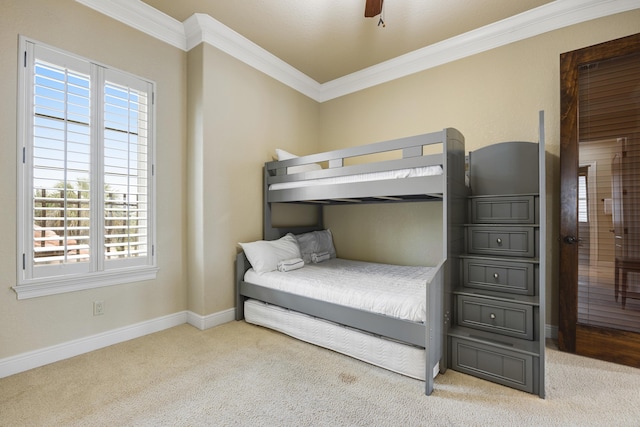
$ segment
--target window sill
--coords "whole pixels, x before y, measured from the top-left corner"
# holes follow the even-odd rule
[[[16,292],[18,300],[33,298],[70,292],[128,283],[155,279],[159,269],[156,267],[138,267],[129,269],[122,269],[118,271],[108,271],[104,272],[69,276],[60,276],[52,278],[40,279],[36,279],[14,286],[13,289]]]

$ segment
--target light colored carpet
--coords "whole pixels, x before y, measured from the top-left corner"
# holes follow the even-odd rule
[[[449,370],[436,378],[435,391],[430,397],[423,394],[423,383],[244,322],[233,322],[204,331],[185,325],[9,377],[0,380],[0,425],[5,426],[294,426],[526,426],[640,426],[640,370],[563,353],[550,348],[547,352],[547,398],[543,399]]]

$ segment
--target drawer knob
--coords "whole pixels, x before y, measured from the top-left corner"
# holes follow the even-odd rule
[[[497,244],[501,245],[502,244],[502,240],[501,238],[497,238],[496,240]]]
[[[490,316],[491,319],[496,319],[496,315],[493,313],[491,313]]]
[[[499,274],[497,272],[493,274],[494,279],[498,279],[499,278]]]

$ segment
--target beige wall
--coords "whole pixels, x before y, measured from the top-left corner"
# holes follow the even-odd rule
[[[4,0],[0,14],[0,195],[0,223],[4,224],[0,249],[0,359],[28,351],[38,349],[186,310],[185,225],[186,198],[185,194],[186,82],[186,53],[137,31],[71,0]],[[18,301],[11,287],[16,283],[16,199],[16,169],[17,147],[16,136],[17,50],[19,34],[152,80],[157,83],[157,231],[157,248],[159,272],[156,280],[102,288]],[[107,314],[93,317],[93,300],[105,300]]]
[[[239,247],[236,243],[262,239],[262,166],[274,156],[276,146],[302,155],[312,153],[318,145],[319,104],[314,101],[207,44],[196,47],[189,54],[189,80],[195,76],[194,88],[199,86],[202,92],[188,102],[195,115],[196,128],[189,138],[189,180],[201,184],[189,190],[189,208],[198,209],[192,215],[198,225],[189,228],[189,293],[190,309],[202,315],[220,312],[234,306],[234,260]]]
[[[204,139],[203,135],[205,118],[203,88],[203,44],[188,52],[187,106],[188,135],[187,142],[187,159],[188,167],[186,172],[187,176],[187,212],[187,285],[188,307],[195,313],[204,314],[204,275],[205,237],[202,231],[204,227],[204,189],[205,185],[203,177],[205,166],[202,160],[204,152]]]
[[[403,265],[420,265],[435,266],[442,258],[442,245],[443,235],[441,202],[425,202],[376,205],[353,205],[324,207],[324,225],[331,229],[338,256],[343,258]]]
[[[455,127],[465,135],[467,152],[494,143],[512,140],[538,141],[538,110],[545,110],[546,119],[548,216],[547,244],[551,251],[547,256],[547,324],[557,325],[558,293],[558,249],[557,245],[559,206],[559,126],[560,112],[559,55],[565,52],[640,32],[640,11],[634,11],[581,24],[515,43],[321,104],[321,136],[320,147],[321,151],[439,130],[445,127]],[[355,207],[338,214],[333,207],[326,216],[326,225],[334,229],[340,228],[340,233],[335,233],[337,250],[355,254],[362,258],[395,259],[401,252],[404,259],[428,263],[436,250],[424,246],[424,240],[432,241],[434,246],[439,244],[438,235],[434,228],[441,220],[439,211],[415,206],[405,212],[398,210],[398,221],[389,221],[402,234],[408,234],[407,228],[424,239],[397,239],[388,233],[378,233],[378,227],[390,216],[388,207]],[[363,238],[362,231],[370,225],[377,233]],[[415,213],[418,209],[425,209],[421,217]],[[343,224],[355,224],[350,229]],[[361,214],[367,208],[368,216]]]
[[[0,293],[0,359],[186,310],[202,315],[214,314],[234,307],[234,262],[238,242],[261,239],[262,235],[262,165],[274,155],[276,146],[304,155],[316,150],[319,132],[319,104],[208,45],[199,46],[186,53],[130,28],[73,1],[16,0],[4,5],[1,16],[0,69],[4,78],[0,83],[1,166],[0,219],[7,224],[16,223],[16,126],[17,42],[19,34],[153,80],[157,83],[157,147],[158,263],[160,270],[157,280],[19,301],[10,287],[15,284],[16,244],[15,229],[7,230],[0,246],[0,275],[4,285]],[[92,316],[92,303],[96,300],[106,301],[106,315],[97,317]]]
[[[537,110],[546,110],[549,210],[552,220],[547,237],[553,251],[548,257],[548,323],[557,324],[557,246],[559,122],[558,54],[640,31],[640,11],[636,11],[579,25],[487,52],[322,104],[317,103],[210,46],[201,45],[185,53],[104,16],[71,0],[4,0],[0,17],[0,133],[0,221],[5,224],[16,224],[16,121],[17,43],[18,33],[153,80],[158,84],[157,127],[158,279],[151,281],[18,301],[10,287],[15,284],[16,240],[14,228],[5,226],[0,253],[0,359],[185,310],[205,316],[233,308],[233,264],[238,242],[262,238],[262,166],[278,146],[298,155],[454,127],[464,132],[469,150],[505,140],[537,140]],[[392,262],[433,263],[439,258],[441,237],[439,203],[392,206],[358,206],[325,210],[326,222],[336,232],[336,245],[341,255]],[[92,301],[105,300],[106,315],[92,317]]]

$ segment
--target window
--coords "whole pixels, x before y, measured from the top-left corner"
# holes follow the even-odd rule
[[[153,83],[21,37],[20,62],[19,129],[18,282],[15,288],[19,299],[154,278],[156,273],[154,247]]]
[[[578,221],[584,223],[588,223],[588,204],[587,181],[587,174],[581,172],[578,176]]]

